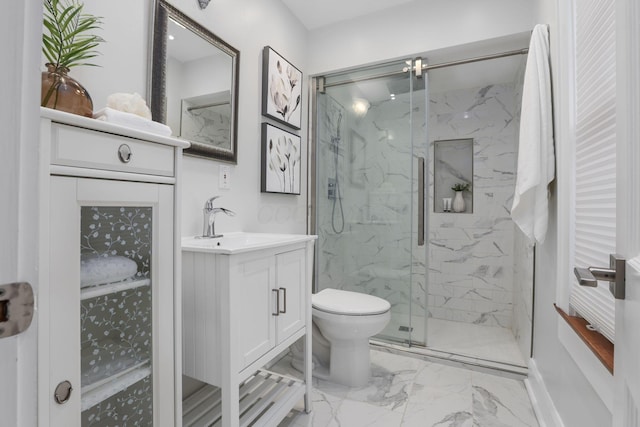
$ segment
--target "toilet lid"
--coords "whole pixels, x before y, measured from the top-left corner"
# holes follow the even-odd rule
[[[312,295],[312,304],[313,308],[326,312],[338,314],[351,315],[368,315],[381,314],[387,312],[390,308],[390,303],[383,299],[372,295],[328,288],[323,290],[316,294]]]

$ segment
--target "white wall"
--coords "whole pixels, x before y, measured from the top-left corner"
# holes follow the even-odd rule
[[[302,194],[298,196],[260,194],[260,124],[264,120],[261,114],[261,52],[264,45],[270,45],[307,75],[307,31],[279,0],[220,0],[212,2],[203,12],[195,0],[172,0],[173,5],[240,51],[238,147],[238,165],[231,167],[231,190],[218,190],[218,167],[220,162],[186,156],[184,161],[183,188],[182,235],[200,234],[202,230],[202,208],[206,199],[214,195],[223,195],[219,205],[236,211],[237,215],[232,218],[222,215],[218,217],[216,231],[221,232],[236,230],[297,233],[306,233],[306,175],[303,170]],[[86,11],[104,17],[102,36],[108,41],[100,46],[101,56],[95,61],[103,67],[82,67],[72,70],[72,75],[84,84],[94,100],[94,109],[103,108],[108,94],[115,92],[136,92],[146,95],[150,0],[131,2],[127,0],[85,0]],[[302,137],[302,164],[306,164],[306,125],[298,132]],[[303,118],[307,113],[307,101],[303,100]],[[307,96],[306,81],[301,92]]]
[[[261,92],[262,48],[269,44],[306,74],[307,54],[307,31],[278,0],[251,0],[233,1],[229,0],[213,2],[204,12],[199,10],[196,1],[176,0],[172,3],[240,51],[240,85],[238,135],[238,165],[231,167],[231,190],[218,190],[218,162],[185,156],[184,167],[183,208],[183,236],[202,233],[202,208],[205,200],[212,195],[222,195],[219,205],[236,211],[237,216],[232,218],[220,214],[217,219],[216,231],[240,230],[270,232],[306,233],[306,174],[304,170],[300,196],[265,194],[260,193],[260,125],[263,120],[261,113]],[[302,165],[307,163],[306,124],[302,128],[298,134],[302,136]],[[303,100],[303,118],[307,113],[307,101]],[[301,92],[306,96],[308,87],[305,82]]]
[[[548,392],[565,426],[604,427],[611,425],[611,414],[564,347],[558,337],[558,322],[562,321],[552,305],[556,302],[557,282],[556,273],[558,254],[558,231],[567,225],[557,223],[558,202],[557,197],[557,186],[570,185],[565,182],[556,182],[553,187],[550,208],[551,213],[548,232],[545,243],[538,246],[536,250],[534,328],[533,358]],[[567,121],[559,119],[563,106],[560,102],[561,96],[559,92],[563,85],[559,68],[560,57],[570,54],[560,44],[560,29],[558,25],[557,3],[565,3],[566,0],[539,0],[536,5],[535,15],[538,22],[550,24],[551,58],[552,79],[554,83],[555,130],[557,151],[564,141],[562,135]],[[557,158],[557,164],[560,169],[569,160]]]
[[[312,31],[309,40],[309,73],[314,74],[346,68],[367,63],[385,61],[392,58],[403,58],[437,49],[528,31],[532,28],[531,11],[535,2],[528,0],[459,0],[453,1],[431,0],[416,0],[395,8],[371,14],[362,18],[341,22]]]
[[[78,80],[87,90],[93,99],[94,111],[104,108],[108,94],[119,92],[137,92],[144,97],[146,93],[148,51],[147,47],[149,35],[149,21],[151,0],[138,0],[134,2],[127,0],[112,0],[108,1],[92,0],[84,0],[85,12],[102,17],[102,30],[95,32],[106,40],[98,48],[100,55],[91,61],[100,67],[79,66],[72,69],[70,75]]]

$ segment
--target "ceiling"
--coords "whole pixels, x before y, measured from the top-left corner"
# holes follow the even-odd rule
[[[309,0],[281,0],[303,24],[309,30],[315,29],[341,21],[348,20],[414,1],[415,0]]]

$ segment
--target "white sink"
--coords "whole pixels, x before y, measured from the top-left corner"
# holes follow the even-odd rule
[[[239,232],[233,232],[229,233],[224,233],[222,237],[218,238],[186,237],[182,237],[182,251],[203,252],[225,254],[233,254],[275,247],[293,243],[303,242],[311,240],[315,240],[318,236],[310,235],[284,234],[252,233]]]

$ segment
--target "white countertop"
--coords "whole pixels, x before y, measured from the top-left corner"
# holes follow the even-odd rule
[[[221,254],[234,254],[276,247],[291,244],[310,241],[318,238],[314,235],[286,234],[252,233],[241,232],[231,232],[227,233],[223,233],[223,237],[218,238],[186,237],[182,237],[182,251],[203,252]]]
[[[133,138],[182,148],[188,148],[190,143],[184,140],[155,134],[99,120],[48,108],[41,106],[41,117],[50,119],[55,122],[94,130]]]

